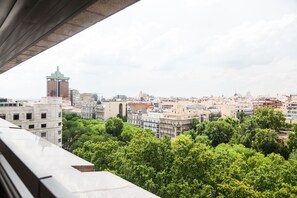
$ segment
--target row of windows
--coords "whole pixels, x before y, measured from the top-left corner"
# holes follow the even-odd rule
[[[18,113],[14,113],[13,116],[13,120],[20,120],[20,114]],[[32,113],[26,113],[26,118],[27,120],[31,120],[33,116],[32,117]],[[45,119],[47,118],[47,114],[45,113],[41,113],[41,119]],[[0,118],[4,119],[5,121],[6,119],[6,114],[0,114]],[[61,117],[62,115],[61,111],[60,113],[59,111],[58,117]]]
[[[29,125],[28,126],[29,129],[34,129],[35,127],[35,125],[33,124],[31,124]],[[45,128],[48,126],[45,124],[41,124],[41,128]],[[58,126],[61,126],[62,125],[60,121],[58,124]],[[20,127],[21,127],[21,126],[20,125]]]
[[[17,106],[17,103],[3,103],[5,104],[1,103],[0,105],[1,107],[6,106],[4,107],[11,106],[9,107],[13,106]],[[22,106],[21,103],[20,106]]]
[[[159,120],[155,120],[145,119],[141,121],[146,122],[158,123],[161,121]]]

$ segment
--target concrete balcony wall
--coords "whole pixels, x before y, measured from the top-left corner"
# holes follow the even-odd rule
[[[1,185],[5,190],[6,180],[1,178],[8,177],[15,191],[14,193],[21,195],[21,197],[27,197],[31,196],[38,197],[128,197],[158,197],[153,194],[115,175],[106,171],[98,172],[94,172],[94,165],[53,144],[48,141],[2,119],[0,119],[0,178]]]

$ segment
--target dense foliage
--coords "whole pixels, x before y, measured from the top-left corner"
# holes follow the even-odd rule
[[[81,119],[74,114],[68,114],[63,116],[63,143],[64,147],[79,156],[95,164],[97,170],[108,170],[151,192],[163,197],[276,197],[297,197],[297,191],[297,135],[297,126],[293,125],[287,142],[279,139],[277,131],[289,126],[285,124],[282,115],[270,108],[258,109],[253,118],[241,115],[240,119],[226,118],[211,122],[198,123],[195,119],[193,123],[197,126],[173,139],[167,137],[159,139],[149,130],[145,130],[122,122],[119,118],[112,118],[104,122],[92,119],[88,120]],[[260,118],[265,114],[265,119]]]

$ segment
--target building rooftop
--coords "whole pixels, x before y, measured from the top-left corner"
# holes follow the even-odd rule
[[[59,70],[59,66],[57,66],[57,70],[49,76],[45,77],[48,79],[57,80],[69,80],[70,78],[69,77],[65,77],[64,74],[62,74]]]

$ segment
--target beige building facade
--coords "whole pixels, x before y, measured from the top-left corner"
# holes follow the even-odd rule
[[[192,125],[192,119],[194,118],[188,115],[179,115],[173,114],[175,115],[166,115],[162,118],[160,118],[160,126],[159,133],[160,133],[159,137],[161,138],[165,136],[166,135],[168,135],[173,138],[185,131],[191,129]]]
[[[108,101],[110,102],[105,102],[102,104],[96,107],[96,118],[98,118],[102,120],[108,120],[106,119],[113,117],[117,117],[119,114],[122,118],[123,117],[127,116],[127,108],[128,102],[124,101]]]

